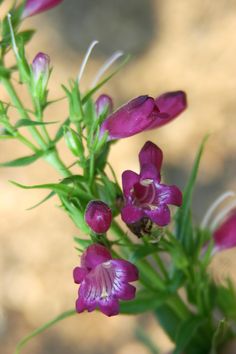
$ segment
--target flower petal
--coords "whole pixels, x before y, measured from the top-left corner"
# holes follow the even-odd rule
[[[163,158],[163,154],[161,149],[156,145],[150,141],[147,141],[144,145],[139,154],[139,159],[141,172],[143,168],[147,163],[148,165],[153,164],[156,168],[159,173],[161,168]]]
[[[110,317],[111,316],[117,315],[119,312],[119,304],[118,299],[112,296],[108,297],[104,299],[101,299],[98,304],[100,310],[106,315]]]
[[[127,284],[122,284],[122,287],[116,293],[119,299],[124,300],[131,300],[135,298],[136,290],[136,289],[133,285]]]
[[[170,211],[167,205],[163,205],[158,207],[154,210],[145,210],[145,213],[153,222],[154,223],[160,226],[165,226],[170,223]]]
[[[26,0],[25,7],[22,16],[22,18],[24,18],[35,15],[41,12],[46,11],[60,4],[63,0]]]
[[[186,109],[187,105],[187,101],[185,92],[181,91],[173,91],[175,92],[171,92],[165,93],[160,96],[156,98],[155,102],[157,107],[157,111],[153,110],[153,115],[155,116],[155,120],[153,122],[146,130],[148,130],[156,128],[166,124],[172,120],[180,114]]]
[[[84,279],[88,273],[88,270],[85,268],[80,267],[76,267],[75,269],[74,267],[73,274],[74,282],[78,284],[80,284]]]
[[[132,282],[138,280],[139,274],[138,276],[138,271],[137,267],[133,264],[126,260],[120,259],[114,259],[111,261],[115,270],[116,276],[123,282]]]
[[[161,204],[170,204],[178,206],[181,206],[182,204],[182,193],[177,186],[173,185],[169,186],[164,184],[156,184],[157,195],[156,199],[157,197],[156,203]]]
[[[127,199],[130,195],[132,187],[133,189],[134,184],[138,182],[139,180],[139,175],[136,173],[130,170],[127,170],[123,172],[122,177],[122,183],[124,195]]]
[[[155,117],[150,118],[154,107],[155,107],[155,103],[153,98],[148,96],[140,96],[132,100],[127,103],[113,113],[104,120],[101,126],[101,135],[103,135],[105,131],[108,131],[108,135],[110,140],[122,138],[129,137],[138,133],[144,130],[151,124]]]
[[[89,246],[83,254],[81,258],[81,266],[86,268],[89,270],[93,269],[94,268],[98,265],[111,259],[112,258],[110,253],[108,249],[107,249],[103,246],[99,244],[93,244]]]
[[[122,219],[125,223],[130,224],[134,223],[139,220],[144,216],[144,212],[143,210],[132,205],[126,205],[121,211],[121,215]]]
[[[213,235],[214,241],[214,251],[220,251],[225,249],[229,249],[235,247],[236,247],[236,210],[232,210],[234,211],[230,213],[226,219],[214,233]]]
[[[160,171],[157,169],[155,165],[146,163],[148,164],[142,165],[142,167],[140,173],[140,181],[150,180],[150,182],[154,180],[158,181],[159,182],[161,177],[160,175]]]

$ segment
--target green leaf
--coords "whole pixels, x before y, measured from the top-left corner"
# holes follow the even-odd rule
[[[27,31],[22,31],[17,34],[16,36],[16,40],[18,41],[22,41],[24,44],[24,45],[28,43],[31,39],[33,36],[35,32],[35,30],[25,30]]]
[[[205,319],[201,317],[192,317],[185,321],[180,324],[176,333],[175,344],[176,342],[176,347],[173,353],[174,354],[182,354],[187,346],[190,342],[199,328],[205,321]]]
[[[212,339],[212,345],[210,354],[218,354],[218,350],[219,346],[223,343],[227,335],[228,330],[229,326],[226,320],[224,319],[223,319],[218,322],[218,325]]]
[[[149,291],[151,290],[144,290],[138,292],[135,299],[130,301],[125,301],[120,303],[120,313],[125,314],[136,314],[154,310],[156,309],[164,303],[168,295],[165,293],[160,292],[158,293],[153,293]]]
[[[51,327],[60,321],[61,321],[76,314],[76,312],[73,308],[73,310],[69,310],[65,312],[64,312],[52,320],[39,327],[21,340],[19,342],[16,347],[15,354],[19,354],[23,347],[33,338],[39,334],[43,332],[47,329]]]
[[[11,73],[11,69],[5,68],[7,67],[0,66],[0,77],[9,78]]]
[[[0,163],[0,167],[16,167],[25,166],[30,164],[34,162],[40,158],[40,157],[45,153],[41,151],[32,155],[19,158],[11,161]]]
[[[51,122],[45,122],[35,121],[28,119],[21,119],[17,121],[15,125],[15,128],[17,128],[29,126],[37,126],[53,124],[57,123],[59,123],[55,121]]]
[[[53,141],[55,143],[56,143],[63,137],[64,133],[64,128],[69,126],[70,124],[70,118],[67,118],[61,125],[58,130]]]
[[[174,342],[175,337],[179,324],[181,320],[174,310],[172,310],[168,305],[164,304],[163,305],[157,308],[154,313],[159,322],[161,326],[169,337]]]
[[[139,244],[141,245],[132,245],[132,247],[133,253],[132,250],[129,256],[129,261],[133,263],[134,263],[138,260],[144,258],[149,255],[154,253],[157,252],[158,248],[158,245],[153,245],[151,244],[147,245],[143,245]]]
[[[62,182],[58,184],[52,183],[36,185],[29,186],[18,183],[14,181],[9,181],[13,184],[23,189],[49,189],[55,192],[55,193],[65,195],[71,197],[77,197],[82,199],[88,201],[90,200],[89,195],[85,192],[81,190],[82,189],[77,186],[73,186],[73,187],[63,184]]]
[[[86,94],[82,99],[82,104],[85,104],[92,95],[96,92],[107,82],[117,73],[118,73],[125,64],[129,61],[130,57],[130,55],[127,55],[118,67],[109,75],[103,80],[99,82],[96,86],[86,93]]]
[[[200,146],[196,157],[189,180],[185,189],[183,197],[183,204],[179,209],[176,215],[176,220],[177,228],[176,232],[177,236],[186,247],[188,251],[190,246],[189,244],[193,241],[192,238],[191,212],[192,198],[194,188],[196,181],[197,175],[199,168],[200,162],[202,155],[208,136],[206,136],[203,140]]]
[[[54,190],[53,192],[51,192],[44,198],[39,202],[38,203],[34,205],[29,208],[27,208],[27,210],[31,210],[37,207],[45,202],[55,195],[55,194]]]

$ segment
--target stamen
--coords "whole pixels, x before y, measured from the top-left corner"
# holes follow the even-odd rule
[[[218,226],[224,219],[229,212],[235,208],[236,208],[236,200],[234,200],[234,201],[224,208],[215,218],[210,225],[210,227],[209,227],[211,231],[215,230]]]
[[[226,199],[230,197],[232,197],[236,195],[234,191],[227,191],[219,196],[212,204],[209,208],[205,216],[202,221],[201,226],[201,228],[206,228],[209,223],[210,220],[218,206]]]
[[[112,65],[112,64],[122,56],[125,54],[121,51],[117,51],[111,55],[112,56],[108,58],[99,70],[93,81],[91,85],[92,88],[96,86],[98,83],[100,79],[103,75]]]
[[[140,183],[141,185],[146,186],[147,186],[153,183],[153,180],[151,179],[143,179],[145,180],[141,180]]]
[[[88,48],[81,65],[77,80],[78,82],[79,83],[82,77],[86,66],[89,58],[93,49],[99,42],[96,40],[92,42]]]

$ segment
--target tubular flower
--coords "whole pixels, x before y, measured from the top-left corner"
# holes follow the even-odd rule
[[[214,245],[213,250],[213,254],[217,252],[219,252],[223,250],[232,248],[236,246],[236,209],[234,209],[234,210],[230,212],[221,225],[214,231],[213,235]]]
[[[93,200],[95,201],[90,201],[87,206],[85,213],[85,221],[94,232],[100,234],[107,232],[110,227],[112,219],[112,214],[111,210],[108,206],[108,205],[103,202],[98,200]]]
[[[176,91],[163,94],[155,99],[149,96],[140,96],[133,99],[108,116],[103,122],[101,126],[101,134],[102,136],[106,130],[108,133],[109,140],[111,140],[128,137],[149,129],[154,129],[167,123],[179,115],[187,106],[186,95],[183,91]]]
[[[80,287],[78,293],[78,298],[76,302],[76,309],[79,313],[87,310],[90,312],[98,308],[106,315],[109,316],[117,315],[119,312],[119,300],[132,300],[135,296],[136,288],[128,283],[138,280],[138,272],[137,267],[125,260],[119,259],[113,259],[109,251],[103,246],[99,244],[93,244],[86,249],[81,258],[81,266],[74,269],[73,274],[75,283],[80,284]]]
[[[160,183],[161,178],[160,173],[163,157],[161,149],[151,142],[147,141],[139,153],[140,170],[140,174],[127,170],[123,172],[122,177],[123,190],[125,201],[125,205],[121,212],[122,219],[126,224],[131,225],[136,223],[143,219],[149,218],[154,223],[160,226],[166,226],[170,221],[170,211],[167,204],[172,204],[178,206],[182,205],[182,194],[178,187],[174,185],[170,186]]]
[[[29,17],[48,10],[60,4],[63,0],[26,0],[25,6],[23,11],[22,18],[24,18]]]

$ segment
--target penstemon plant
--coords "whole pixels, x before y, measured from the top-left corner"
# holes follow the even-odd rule
[[[49,104],[57,104],[49,100],[47,86],[51,71],[49,55],[39,52],[30,64],[25,53],[25,46],[33,36],[33,30],[20,31],[21,22],[29,17],[51,8],[62,2],[53,0],[28,0],[12,7],[1,23],[0,83],[9,95],[9,102],[0,101],[0,140],[16,139],[31,149],[31,154],[8,162],[2,162],[0,166],[13,167],[29,165],[41,158],[54,167],[62,178],[59,182],[28,186],[12,181],[16,186],[27,189],[47,189],[49,193],[37,206],[55,196],[59,198],[62,207],[81,232],[81,236],[74,239],[81,261],[73,270],[74,282],[79,285],[75,308],[65,312],[28,335],[19,342],[16,349],[17,354],[31,338],[63,319],[81,312],[97,310],[107,316],[122,314],[136,314],[151,311],[174,344],[174,354],[215,354],[220,352],[227,342],[235,338],[236,312],[236,295],[234,285],[229,278],[222,284],[217,284],[208,269],[212,258],[219,252],[236,246],[236,228],[235,193],[230,191],[219,197],[208,210],[201,225],[194,225],[192,218],[192,196],[202,153],[207,139],[203,140],[196,157],[189,180],[183,194],[177,186],[161,183],[163,151],[151,141],[147,141],[141,149],[138,157],[140,166],[139,173],[129,170],[122,173],[122,188],[118,183],[113,167],[107,162],[109,151],[116,140],[129,137],[144,131],[158,128],[180,115],[187,107],[186,95],[183,91],[167,92],[156,98],[147,95],[135,98],[114,111],[112,98],[105,94],[96,96],[97,92],[119,69],[126,62],[127,58],[109,75],[103,78],[105,72],[123,53],[117,52],[102,67],[95,79],[92,88],[86,92],[80,92],[80,82],[90,54],[97,41],[92,43],[86,54],[77,78],[62,87],[68,101],[68,116],[58,129],[54,137],[50,136],[47,126],[54,123],[45,121],[45,110]],[[58,154],[57,144],[63,138],[81,173],[74,174]],[[29,110],[19,98],[12,82],[14,73],[18,74],[18,81],[29,89],[33,109]],[[4,63],[8,51],[14,51],[15,65],[10,67]],[[13,124],[7,111],[12,105],[18,113],[18,120]],[[153,344],[144,332],[140,338],[153,353]],[[30,139],[21,133],[21,127],[28,128]],[[226,200],[230,201],[227,207],[220,208]],[[116,219],[120,214],[123,223],[118,223]],[[169,204],[178,207],[170,211]],[[108,175],[107,170],[111,171],[112,179]]]

